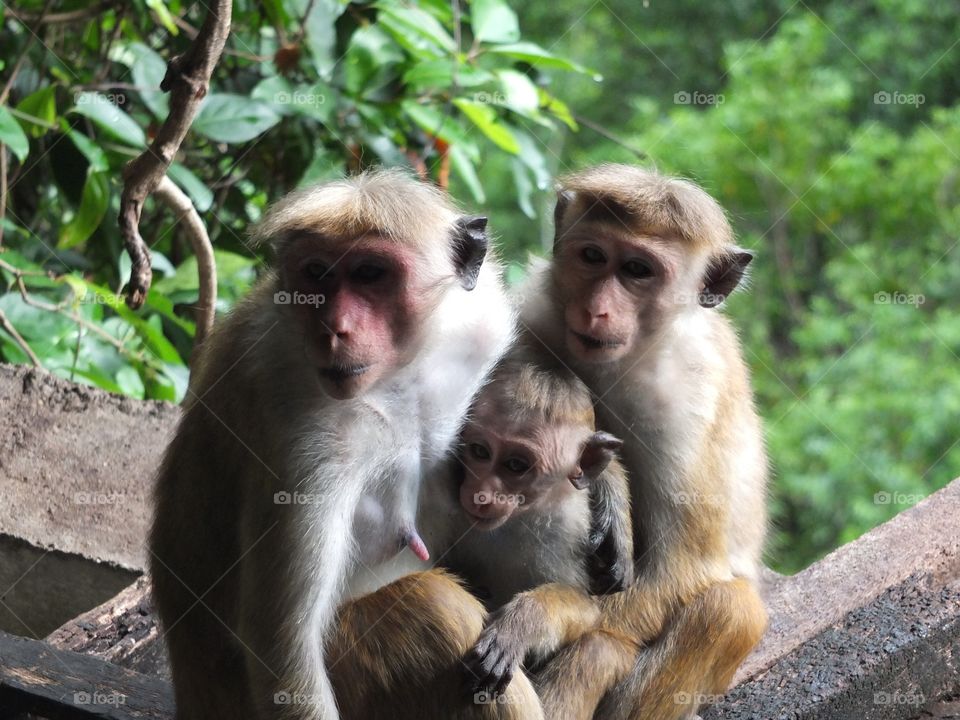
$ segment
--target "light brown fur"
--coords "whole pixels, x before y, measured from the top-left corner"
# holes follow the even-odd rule
[[[750,256],[733,245],[733,235],[721,207],[694,184],[629,166],[607,165],[577,173],[564,181],[560,194],[554,264],[549,271],[535,274],[522,317],[526,325],[579,374],[596,395],[598,426],[624,438],[623,459],[631,478],[638,581],[625,592],[603,600],[602,630],[628,637],[641,649],[631,670],[600,704],[597,719],[672,720],[689,716],[703,700],[715,700],[763,631],[767,618],[754,585],[766,523],[764,501],[766,458],[747,373],[736,336],[728,320],[712,308],[734,289]],[[561,665],[538,684],[546,710],[576,718],[593,679],[589,673],[579,683],[567,666],[589,666],[570,649],[554,661]],[[646,273],[627,276],[621,265],[641,256]],[[600,346],[607,336],[623,342]]]

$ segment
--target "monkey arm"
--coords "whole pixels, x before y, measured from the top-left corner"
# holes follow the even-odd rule
[[[600,609],[596,600],[577,588],[556,584],[546,584],[517,595],[508,603],[491,615],[477,642],[463,661],[476,680],[474,684],[477,692],[501,693],[508,686],[515,672],[525,658],[529,658],[531,666],[536,665],[561,647],[577,639],[597,626],[600,619]]]
[[[613,459],[600,476],[592,484],[590,490],[591,528],[589,543],[588,569],[592,593],[598,595],[620,592],[633,583],[633,534],[630,511],[630,488],[626,472],[619,460]]]

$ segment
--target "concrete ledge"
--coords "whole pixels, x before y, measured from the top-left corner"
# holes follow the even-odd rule
[[[145,542],[152,478],[179,417],[179,408],[168,403],[137,401],[67,382],[43,370],[0,364],[0,489],[0,531],[43,549],[51,548],[136,571],[145,569]]]

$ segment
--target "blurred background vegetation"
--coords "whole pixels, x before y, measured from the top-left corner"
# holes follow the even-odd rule
[[[529,253],[549,250],[553,177],[569,169],[600,161],[639,162],[698,180],[728,208],[742,244],[756,251],[751,290],[732,298],[727,309],[739,325],[766,427],[773,465],[771,566],[794,572],[946,484],[960,472],[960,321],[952,302],[960,290],[960,106],[960,6],[919,0],[674,2],[489,0],[343,2],[339,0],[236,1],[232,34],[212,89],[169,175],[189,194],[209,228],[217,254],[220,311],[224,311],[254,282],[262,260],[246,245],[244,232],[271,201],[292,188],[374,164],[409,165],[448,186],[464,204],[489,213],[515,281]],[[196,264],[175,218],[148,202],[141,229],[153,251],[154,283],[145,308],[132,313],[118,296],[129,270],[116,222],[123,165],[144,148],[167,113],[167,98],[157,90],[168,57],[183,51],[203,19],[204,6],[179,0],[24,0],[0,9],[0,353],[4,362],[41,364],[58,375],[140,398],[179,400],[185,391],[197,292]]]

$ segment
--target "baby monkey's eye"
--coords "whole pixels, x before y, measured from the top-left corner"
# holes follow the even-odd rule
[[[513,457],[515,458],[510,458],[503,463],[504,467],[510,472],[517,475],[521,475],[525,473],[530,469],[531,465],[529,462],[521,458]]]
[[[596,265],[604,263],[606,260],[604,253],[599,248],[592,246],[587,246],[582,249],[580,255],[582,260],[587,264]]]
[[[468,446],[468,450],[471,456],[479,460],[489,460],[491,456],[489,450],[484,445],[477,443],[470,443]]]
[[[307,277],[313,280],[320,280],[324,278],[329,271],[329,267],[321,262],[313,261],[304,266],[303,271]]]

